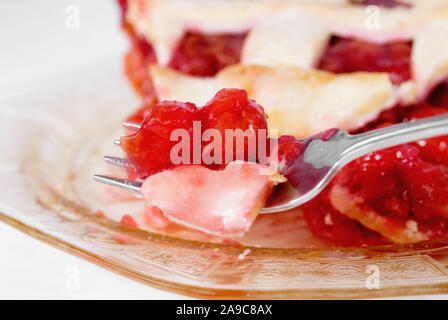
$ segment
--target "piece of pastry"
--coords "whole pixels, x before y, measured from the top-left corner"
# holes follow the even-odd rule
[[[338,0],[270,0],[236,1],[216,0],[204,2],[192,0],[122,0],[123,26],[130,38],[131,46],[125,60],[125,70],[134,87],[144,100],[144,107],[129,118],[139,122],[149,116],[153,104],[158,101],[173,100],[205,105],[215,93],[224,88],[244,89],[249,97],[265,108],[268,126],[279,133],[302,138],[333,127],[341,128],[353,132],[361,132],[414,119],[448,112],[448,3],[443,0],[370,0],[360,1]],[[322,194],[302,207],[305,218],[313,233],[338,245],[368,245],[392,242],[407,243],[446,237],[448,232],[448,136],[423,140],[370,154],[355,161],[344,168]],[[283,138],[280,147],[291,152],[284,156],[283,170],[289,165],[295,142],[293,138]],[[160,174],[170,177],[172,168],[166,167]]]

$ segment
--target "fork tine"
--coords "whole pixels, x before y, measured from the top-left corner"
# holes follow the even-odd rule
[[[138,195],[142,196],[141,189],[142,183],[129,180],[125,179],[118,178],[101,175],[94,175],[94,180],[95,180],[102,183],[121,188],[135,193]]]
[[[136,130],[140,129],[141,125],[140,123],[132,122],[128,121],[124,121],[123,123],[122,121],[122,126],[126,129]]]
[[[121,144],[121,140],[119,139],[114,139],[113,142],[114,145],[120,146]]]
[[[125,168],[128,163],[128,160],[123,158],[110,156],[104,156],[103,158],[105,162],[112,165],[117,166],[121,168]]]

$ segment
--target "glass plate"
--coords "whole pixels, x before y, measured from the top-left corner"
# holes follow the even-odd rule
[[[180,228],[162,232],[123,229],[117,221],[126,212],[139,212],[142,208],[141,200],[136,200],[126,192],[112,189],[92,181],[92,173],[120,173],[102,163],[102,155],[117,155],[120,151],[110,143],[120,135],[120,121],[140,104],[120,72],[121,58],[111,57],[57,77],[48,78],[32,84],[24,92],[0,99],[0,219],[35,238],[133,279],[167,290],[197,297],[218,298],[357,298],[444,293],[448,293],[448,241],[427,242],[414,245],[394,245],[364,248],[335,248],[314,239],[298,217],[299,211],[284,214],[282,223],[276,223],[269,217],[259,217],[248,236],[237,240],[240,244]],[[98,214],[98,209],[107,212],[107,218]]]

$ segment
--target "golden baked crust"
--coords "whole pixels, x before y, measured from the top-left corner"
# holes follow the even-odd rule
[[[306,71],[296,67],[276,68],[254,65],[234,65],[221,70],[215,77],[203,78],[190,76],[168,68],[152,65],[150,71],[159,100],[167,100],[190,101],[200,106],[205,104],[215,92],[222,88],[236,88],[245,89],[251,98],[263,105],[268,117],[269,128],[277,129],[280,135],[289,134],[299,137],[305,137],[332,127],[336,127],[349,130],[360,126],[373,119],[383,110],[394,104],[396,97],[396,91],[392,85],[387,74],[360,72],[348,74],[338,75],[323,71],[313,70]]]

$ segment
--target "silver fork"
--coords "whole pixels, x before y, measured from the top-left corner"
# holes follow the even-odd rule
[[[261,213],[265,214],[279,212],[292,209],[301,205],[318,195],[328,184],[340,169],[351,161],[368,153],[405,143],[427,138],[443,135],[448,135],[448,114],[446,114],[398,124],[359,134],[352,135],[340,129],[336,129],[333,135],[326,141],[315,138],[308,138],[300,141],[306,145],[304,152],[282,173],[288,178],[288,182],[280,185],[267,202]],[[128,190],[140,195],[141,182],[98,175],[93,177],[97,181]],[[126,159],[105,156],[104,160],[109,163],[123,167],[126,165]],[[140,124],[124,122],[124,127],[131,129],[138,129]],[[114,143],[119,145],[120,141],[115,139]]]

